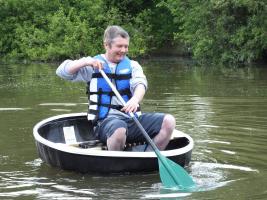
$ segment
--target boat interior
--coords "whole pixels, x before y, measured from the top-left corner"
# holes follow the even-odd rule
[[[87,120],[86,116],[68,116],[70,117],[61,118],[49,121],[39,127],[38,131],[39,135],[50,142],[59,143],[75,146],[79,148],[92,148],[97,147],[102,150],[107,150],[106,145],[102,143],[98,140],[94,134],[92,122]],[[190,143],[187,137],[179,131],[175,130],[173,133],[171,140],[167,146],[166,150],[178,149],[184,147]],[[141,142],[143,143],[126,144],[125,151],[142,151],[141,148],[135,148],[139,146],[141,147],[147,144],[143,142]]]

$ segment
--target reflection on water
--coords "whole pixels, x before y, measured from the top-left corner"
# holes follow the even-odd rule
[[[26,196],[39,199],[73,199],[79,197],[79,199],[89,199],[97,195],[90,189],[84,188],[84,189],[71,186],[74,181],[66,179],[62,180],[54,180],[50,178],[42,177],[36,177],[21,171],[14,171],[12,172],[1,172],[1,181],[6,183],[0,185],[1,190],[0,197],[5,198],[10,197],[14,198],[15,197],[20,197]],[[31,173],[33,172],[28,172]]]
[[[169,190],[167,194],[162,193],[164,194],[150,194],[146,195],[140,199],[174,199],[184,197],[191,195],[191,193],[171,193]]]
[[[42,106],[75,106],[78,104],[74,103],[42,103],[38,105]]]
[[[258,172],[258,170],[254,169],[249,168],[251,167],[238,166],[226,164],[212,163],[195,162],[194,163],[192,166],[192,168],[194,168],[198,170],[202,168],[203,167],[207,169],[207,171],[209,171],[215,169],[236,169],[242,171],[246,171],[250,172],[255,171],[253,172]]]
[[[67,109],[50,109],[51,111],[62,112],[71,112],[71,110]]]
[[[0,108],[0,111],[16,111],[29,109],[31,108]]]
[[[213,163],[197,162],[193,162],[191,168],[192,166],[192,175],[195,179],[196,182],[198,186],[197,191],[204,191],[213,190],[217,188],[222,187],[226,185],[235,181],[239,181],[240,179],[228,180],[226,179],[230,179],[226,176],[225,172],[227,168],[227,171],[233,170],[237,170],[247,172],[258,172],[258,170],[252,169],[249,167],[242,166],[238,166],[227,164]],[[237,173],[239,172],[234,172]]]
[[[36,123],[45,118],[60,114],[87,111],[87,98],[85,94],[85,85],[66,82],[55,76],[55,65],[36,65],[18,66],[14,65],[0,66],[0,173],[0,199],[102,199],[238,199],[266,199],[267,193],[266,189],[267,175],[266,165],[267,161],[266,153],[267,105],[267,69],[262,67],[254,68],[214,68],[195,67],[187,63],[165,60],[158,60],[142,63],[149,82],[149,88],[142,105],[143,111],[150,111],[165,112],[173,114],[177,121],[176,128],[191,135],[195,143],[191,164],[187,169],[197,184],[196,190],[188,192],[169,190],[164,189],[160,181],[158,172],[147,174],[121,175],[112,175],[108,176],[76,173],[49,167],[38,158],[32,134],[32,128]]]

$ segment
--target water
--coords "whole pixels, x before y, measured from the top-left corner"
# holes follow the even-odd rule
[[[195,142],[191,164],[188,170],[197,184],[197,190],[192,192],[186,192],[167,190],[162,187],[158,173],[126,175],[115,175],[105,176],[75,173],[48,166],[39,159],[36,150],[32,133],[33,126],[42,119],[60,114],[86,111],[86,103],[85,88],[83,83],[69,83],[55,76],[56,64],[10,65],[0,65],[0,192],[0,199],[102,199],[237,199],[267,199],[267,193],[267,160],[266,156],[267,128],[267,68],[262,66],[228,69],[230,68],[198,67],[184,60],[157,59],[141,62],[149,82],[149,89],[143,102],[142,107],[144,111],[154,111],[165,112],[173,114],[178,122],[176,128],[190,134]]]

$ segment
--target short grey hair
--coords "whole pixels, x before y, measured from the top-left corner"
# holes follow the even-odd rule
[[[105,31],[104,34],[103,42],[109,44],[107,45],[111,45],[111,44],[115,38],[120,36],[121,37],[126,39],[130,39],[128,32],[123,29],[123,28],[119,26],[114,25],[112,26],[108,26]]]

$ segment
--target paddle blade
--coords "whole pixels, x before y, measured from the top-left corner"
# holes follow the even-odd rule
[[[159,160],[158,158],[160,177],[162,182],[165,187],[173,188],[174,187],[178,187],[182,189],[187,189],[192,188],[196,185],[195,184],[193,180],[189,175],[184,168],[179,165],[171,160],[163,156]]]

